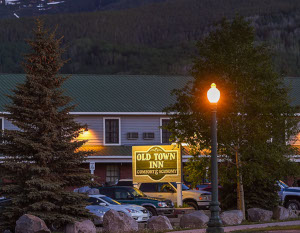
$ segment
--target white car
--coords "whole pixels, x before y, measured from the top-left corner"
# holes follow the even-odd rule
[[[85,209],[88,209],[90,213],[91,213],[98,217],[96,218],[94,218],[93,221],[95,225],[102,225],[103,223],[103,218],[105,213],[110,210],[109,208],[102,206],[90,205],[85,207],[87,208]]]
[[[143,222],[148,221],[150,215],[147,209],[141,206],[136,205],[122,204],[104,195],[98,194],[96,195],[89,195],[89,197],[88,201],[91,205],[98,206],[102,206],[116,211],[123,214],[126,214],[134,219],[138,222]]]
[[[139,189],[148,196],[150,197],[154,197],[163,198],[169,199],[175,203],[176,201],[177,203],[177,186],[176,182],[167,182],[163,183],[140,183],[139,185]],[[211,200],[211,194],[210,192],[195,190],[190,190],[186,185],[182,184],[182,201],[189,206],[190,206],[197,210],[200,209],[207,209],[209,208],[209,204]]]

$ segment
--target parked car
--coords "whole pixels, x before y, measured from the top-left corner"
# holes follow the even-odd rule
[[[116,186],[128,186],[133,187],[133,183],[132,179],[120,179],[116,184]]]
[[[105,213],[110,210],[110,209],[104,206],[98,205],[88,205],[87,207],[86,205],[86,210],[87,208],[90,212],[91,213],[97,216],[97,218],[93,221],[95,225],[102,225],[103,223],[103,218]]]
[[[193,189],[196,190],[211,192],[212,190],[212,188],[211,183],[207,183],[209,184],[197,185],[195,185],[197,186]],[[222,190],[222,186],[219,185],[218,187],[219,193],[220,194]]]
[[[2,216],[1,213],[2,212],[3,212],[5,208],[11,204],[11,199],[6,198],[4,197],[0,197],[0,222],[4,221],[1,216]]]
[[[2,212],[5,208],[6,206],[10,205],[11,201],[11,199],[3,197],[0,197],[0,212]]]
[[[92,205],[103,206],[107,208],[112,209],[120,213],[126,214],[134,219],[138,222],[143,222],[148,221],[149,217],[150,214],[149,214],[148,210],[141,206],[135,205],[123,205],[117,201],[112,199],[111,198],[104,195],[89,195],[88,202]]]
[[[166,198],[172,200],[173,202],[177,202],[177,186],[176,182],[167,182],[163,183],[142,183],[139,185],[139,189],[147,195],[153,197]],[[183,203],[184,203],[192,207],[197,210],[200,209],[207,209],[209,208],[209,204],[211,200],[211,193],[206,191],[194,190],[189,189],[185,184],[182,184],[182,195]]]
[[[158,215],[166,215],[166,216],[175,214],[174,213],[174,206],[173,201],[162,198],[154,198],[148,197],[142,192],[138,189],[132,187],[116,186],[113,186],[109,187],[98,187],[100,193],[109,197],[110,197],[123,204],[132,204],[139,205],[144,207],[149,211],[150,217]]]
[[[282,205],[287,208],[293,210],[300,210],[300,187],[290,187],[282,181],[278,181],[277,183],[279,186],[281,190],[280,189],[279,194],[280,200]]]

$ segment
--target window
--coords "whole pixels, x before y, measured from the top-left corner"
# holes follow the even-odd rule
[[[115,193],[115,198],[118,200],[126,200],[131,198],[132,196],[128,190],[120,188],[116,188]]]
[[[89,203],[93,205],[100,205],[100,203],[105,203],[100,199],[92,197],[91,196],[88,200]]]
[[[147,132],[143,133],[143,139],[146,140],[150,140],[154,139],[154,133],[150,132]]]
[[[120,118],[104,118],[104,144],[107,145],[111,144],[114,145],[120,145]]]
[[[0,130],[4,130],[4,118],[2,117],[0,117]]]
[[[166,119],[161,119],[161,127],[162,125],[161,132],[161,143],[170,143],[169,138],[170,140],[171,132],[167,131],[169,130],[164,129],[164,126],[168,125],[170,121],[170,119],[168,119],[164,118]]]
[[[2,133],[1,130],[4,130],[4,118],[2,117],[0,117],[0,133]],[[1,140],[0,143],[1,144],[5,142]],[[2,134],[1,134],[2,136],[4,135]]]
[[[110,184],[115,184],[116,182],[119,178],[119,166],[117,165],[107,165],[106,170],[106,182]]]
[[[171,193],[175,192],[174,188],[168,183],[160,183],[159,182],[158,187],[159,192],[164,192]]]
[[[157,192],[157,183],[142,183],[139,189],[143,192]]]
[[[134,140],[138,139],[138,132],[128,132],[127,135],[127,139],[130,140]]]
[[[111,198],[115,198],[114,195],[114,189],[112,188],[100,188],[99,191],[99,193],[107,196]]]

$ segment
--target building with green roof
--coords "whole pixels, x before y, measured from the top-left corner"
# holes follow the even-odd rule
[[[168,123],[168,119],[163,109],[176,101],[175,97],[171,95],[171,90],[183,88],[189,82],[193,80],[192,77],[187,76],[115,75],[80,75],[76,74],[71,76],[64,84],[65,94],[71,96],[76,107],[70,114],[74,114],[77,121],[88,124],[89,130],[83,133],[80,137],[82,139],[88,139],[88,143],[82,149],[87,150],[91,149],[96,152],[87,158],[87,162],[84,166],[88,168],[98,177],[98,181],[103,183],[106,182],[112,183],[119,179],[132,178],[131,156],[132,146],[139,145],[163,145],[170,144],[169,139],[170,133],[160,127]],[[12,94],[12,90],[19,83],[25,82],[25,74],[0,74],[0,126],[4,129],[16,129],[15,126],[5,119],[6,112],[4,106],[10,102],[6,95]],[[293,105],[300,105],[300,78],[286,78],[285,82],[287,86],[291,87],[290,97]],[[184,149],[183,161],[187,161],[189,157],[188,152]]]

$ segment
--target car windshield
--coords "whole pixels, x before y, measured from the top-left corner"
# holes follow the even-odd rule
[[[121,203],[120,203],[115,200],[114,200],[109,197],[104,196],[106,197],[101,197],[101,199],[102,199],[106,202],[113,205],[121,205]]]
[[[189,190],[189,188],[184,184],[182,184],[182,190]],[[177,183],[175,182],[171,182],[171,183],[177,190]]]
[[[279,180],[280,185],[284,187],[284,188],[288,188],[289,186],[283,182],[284,181]]]
[[[132,189],[129,189],[130,193],[135,197],[146,197],[146,196],[143,192],[138,189],[134,188],[130,188]]]

